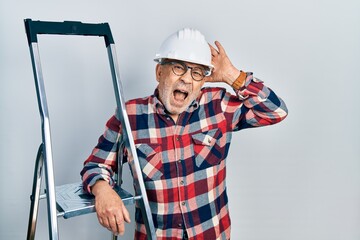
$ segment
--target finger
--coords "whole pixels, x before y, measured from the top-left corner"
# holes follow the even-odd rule
[[[100,224],[104,227],[108,229],[110,229],[110,225],[108,219],[106,218],[101,218],[103,219],[99,219]]]
[[[98,220],[101,225],[105,227],[104,224],[103,220],[101,220],[103,219],[98,216]]]
[[[213,46],[209,44],[211,51],[212,56],[215,56],[219,54],[219,53]]]
[[[98,221],[100,224],[101,225],[106,228],[110,228],[109,227],[108,221],[106,217],[102,217],[101,215],[97,214]]]
[[[113,234],[117,235],[119,232],[117,223],[115,217],[110,217],[110,219],[108,219],[110,231],[112,231]]]
[[[123,235],[125,231],[125,221],[129,223],[130,223],[130,215],[126,208],[124,204],[120,204],[121,208],[119,212],[118,210],[115,216],[116,223],[118,232],[120,235]]]
[[[215,45],[217,46],[219,54],[226,56],[227,55],[224,48],[219,41],[215,41]]]
[[[208,43],[209,47],[210,47],[211,51],[216,50],[210,43]]]
[[[124,206],[126,205],[122,205],[123,218],[127,223],[131,223],[130,215],[126,207]]]
[[[115,218],[117,231],[118,234],[123,235],[125,231],[125,226],[123,216],[118,216]]]
[[[214,72],[216,68],[217,63],[218,62],[214,60],[216,59],[212,58],[211,61],[211,62],[214,67],[212,70],[212,72]]]

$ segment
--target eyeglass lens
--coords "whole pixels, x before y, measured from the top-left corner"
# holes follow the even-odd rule
[[[204,71],[202,68],[198,67],[190,67],[183,63],[177,62],[173,62],[172,65],[172,69],[175,75],[181,76],[184,75],[187,71],[189,69],[191,70],[191,74],[192,78],[196,81],[201,81],[205,76]]]

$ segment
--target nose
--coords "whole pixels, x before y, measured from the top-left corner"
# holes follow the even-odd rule
[[[192,70],[191,68],[187,68],[187,70],[184,75],[183,74],[181,79],[185,82],[183,83],[192,83],[193,81],[191,74],[191,70]]]

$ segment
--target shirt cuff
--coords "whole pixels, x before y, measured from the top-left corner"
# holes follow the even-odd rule
[[[92,194],[91,187],[94,186],[97,181],[102,180],[103,180],[109,183],[110,186],[113,187],[115,186],[115,181],[110,177],[106,175],[96,175],[95,177],[91,179],[91,181],[87,184],[86,189],[88,193]]]
[[[257,93],[254,93],[250,91],[248,87],[252,82],[257,83],[263,83],[263,81],[257,78],[253,77],[253,73],[251,72],[247,72],[247,75],[245,83],[243,87],[236,91],[235,91],[237,96],[238,96],[240,100],[244,100],[248,98],[251,95],[257,95]]]

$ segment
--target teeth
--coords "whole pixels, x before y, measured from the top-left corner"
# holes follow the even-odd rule
[[[177,90],[173,91],[175,92],[179,92],[184,94],[188,94],[188,92],[187,91]]]

